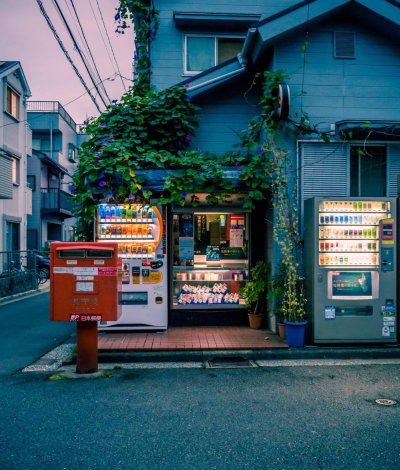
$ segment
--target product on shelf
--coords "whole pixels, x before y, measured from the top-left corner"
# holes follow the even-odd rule
[[[330,201],[324,201],[320,203],[319,209],[321,213],[322,211],[337,212],[352,211],[357,212],[386,212],[388,209],[387,202],[381,201]]]
[[[319,259],[319,264],[322,265],[377,265],[379,259],[378,254],[374,253],[370,254],[356,255],[344,253],[339,253],[334,255],[322,254],[320,252]]]

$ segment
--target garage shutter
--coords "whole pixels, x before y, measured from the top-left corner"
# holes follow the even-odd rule
[[[388,191],[389,192],[388,197],[398,197],[397,187],[397,183],[398,175],[400,175],[400,145],[389,145],[388,148],[389,172]]]
[[[301,220],[302,222],[304,211],[304,201],[315,196],[345,197],[349,196],[349,181],[348,148],[347,144],[337,143],[303,143],[301,151],[300,193],[301,201]],[[302,228],[304,223],[301,223]]]

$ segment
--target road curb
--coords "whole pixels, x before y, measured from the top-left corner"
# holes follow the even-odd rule
[[[0,305],[3,305],[10,302],[21,299],[34,296],[43,293],[50,291],[50,281],[49,284],[43,287],[39,287],[38,289],[31,290],[24,292],[1,298],[0,301]]]
[[[222,357],[240,357],[245,359],[260,360],[302,360],[340,359],[344,360],[357,359],[379,359],[400,358],[400,347],[395,346],[386,348],[313,348],[265,350],[233,350],[179,351],[140,352],[130,351],[119,351],[99,352],[98,359],[100,363],[121,363],[144,362],[202,362]],[[76,353],[68,361],[64,361],[62,365],[67,365],[76,364]]]

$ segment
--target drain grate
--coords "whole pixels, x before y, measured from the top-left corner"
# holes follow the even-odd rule
[[[211,368],[252,368],[258,366],[254,362],[248,359],[245,359],[241,357],[230,357],[228,358],[217,358],[208,361],[208,366]]]
[[[389,399],[381,398],[380,399],[376,399],[375,402],[380,405],[388,406],[392,406],[397,404],[397,401]]]

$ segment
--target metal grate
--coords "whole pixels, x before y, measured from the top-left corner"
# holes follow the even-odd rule
[[[250,368],[257,367],[255,363],[251,360],[240,357],[232,357],[226,358],[218,357],[208,361],[208,366],[211,368]]]
[[[355,32],[334,32],[334,58],[356,58]]]

